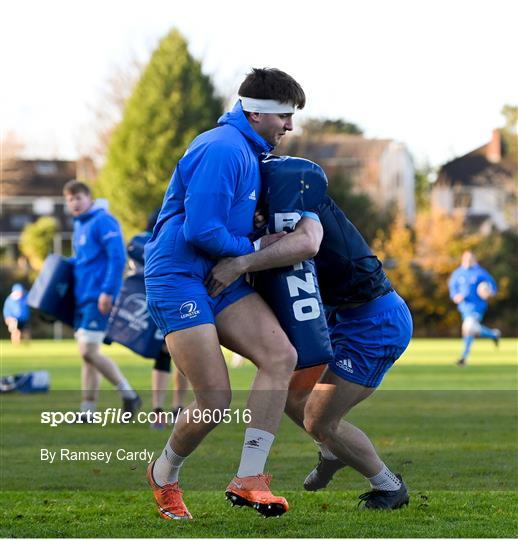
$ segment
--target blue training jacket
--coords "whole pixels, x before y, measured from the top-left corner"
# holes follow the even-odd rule
[[[119,223],[106,209],[106,201],[97,200],[90,211],[74,218],[73,247],[75,256],[72,260],[74,264],[74,274],[75,284],[74,289],[76,305],[81,306],[87,303],[96,301],[101,293],[112,295],[115,299],[121,287],[125,261],[125,248]]]
[[[488,302],[477,295],[477,288],[480,283],[487,281],[496,294],[497,286],[495,281],[489,272],[478,264],[476,264],[468,268],[462,267],[457,268],[452,274],[448,282],[450,298],[452,299],[455,295],[460,293],[464,296],[464,300],[457,305],[458,309],[463,316],[467,316],[471,313],[477,313],[483,315],[487,308]]]
[[[224,114],[218,121],[219,126],[196,137],[178,163],[164,197],[164,201],[150,240],[145,247],[145,277],[149,296],[156,287],[158,297],[162,287],[167,284],[167,278],[174,278],[174,274],[182,273],[203,281],[218,258],[226,256],[234,257],[250,253],[255,250],[247,236],[253,232],[253,218],[260,191],[259,155],[272,151],[272,146],[254,131],[243,112],[240,101],[238,101],[231,112]]]

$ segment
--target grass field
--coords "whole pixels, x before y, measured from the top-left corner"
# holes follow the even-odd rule
[[[7,537],[441,537],[516,537],[518,533],[518,408],[517,393],[518,339],[504,339],[497,351],[489,341],[476,341],[468,368],[461,369],[453,365],[461,346],[460,340],[415,340],[403,358],[388,374],[378,392],[352,412],[350,419],[369,434],[384,460],[394,470],[402,473],[411,491],[410,506],[392,513],[360,511],[357,507],[358,495],[369,489],[365,480],[349,468],[339,472],[328,490],[316,493],[303,492],[302,481],[317,460],[314,443],[285,418],[268,461],[268,471],[274,474],[273,490],[289,498],[290,511],[280,519],[264,519],[250,509],[231,508],[222,494],[238,465],[244,425],[235,422],[218,427],[186,462],[181,479],[186,501],[195,519],[191,522],[167,522],[159,518],[144,477],[146,462],[114,459],[109,463],[89,461],[47,463],[41,460],[41,449],[89,451],[161,451],[167,437],[166,432],[149,429],[148,425],[63,425],[53,428],[40,422],[41,411],[76,410],[79,400],[79,362],[74,342],[41,341],[17,348],[1,341],[1,375],[46,368],[52,376],[52,390],[47,394],[10,394],[1,396],[1,484],[0,535]],[[145,409],[149,409],[150,363],[115,345],[107,350],[143,394]],[[234,391],[233,408],[242,410],[254,369],[247,366],[230,370]],[[100,401],[101,408],[120,404],[115,393],[105,386]]]

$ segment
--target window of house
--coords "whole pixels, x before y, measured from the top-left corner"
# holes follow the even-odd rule
[[[467,190],[460,190],[453,193],[453,204],[454,208],[471,208],[472,204],[473,197],[471,191]]]
[[[52,162],[37,162],[35,168],[38,175],[46,176],[56,174],[58,170],[57,165],[56,163]]]
[[[20,214],[17,214],[9,216],[9,223],[12,229],[17,230],[22,230],[26,224],[31,223],[32,219],[30,215]]]

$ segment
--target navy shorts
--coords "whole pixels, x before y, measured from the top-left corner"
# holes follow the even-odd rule
[[[177,274],[178,278],[171,284],[171,280],[165,285],[155,285],[146,280],[146,291],[148,310],[156,324],[164,336],[172,332],[204,324],[215,324],[215,319],[220,312],[227,307],[244,297],[256,291],[248,285],[243,275],[215,298],[210,297],[203,282],[187,275]]]
[[[106,330],[110,314],[104,315],[98,311],[97,302],[91,302],[77,308],[74,313],[74,329],[76,330],[82,329],[94,332],[105,332]]]
[[[343,379],[363,386],[375,388],[380,384],[385,374],[406,349],[412,336],[413,326],[410,312],[404,300],[393,290],[387,294],[356,308],[341,310],[333,308],[328,310],[328,323],[334,354],[334,361],[329,364],[329,369]]]

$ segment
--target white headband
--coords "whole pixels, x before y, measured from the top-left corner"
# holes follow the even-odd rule
[[[295,107],[292,102],[283,103],[275,100],[267,99],[258,99],[240,96],[243,110],[248,112],[267,113],[285,114],[289,113],[291,114],[295,113]]]

